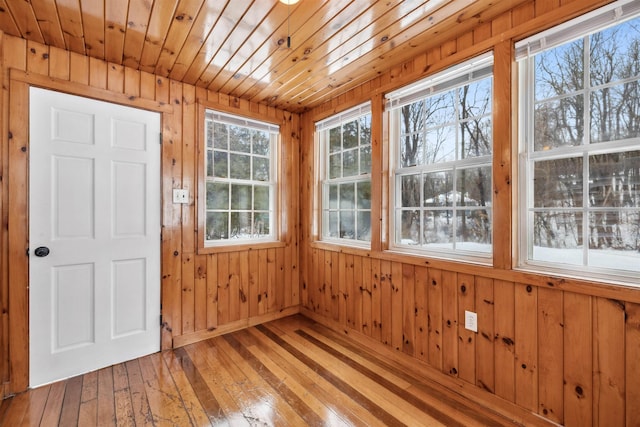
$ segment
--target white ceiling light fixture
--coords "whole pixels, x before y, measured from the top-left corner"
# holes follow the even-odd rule
[[[288,5],[294,4],[298,2],[300,0],[280,0],[280,2],[281,2]]]

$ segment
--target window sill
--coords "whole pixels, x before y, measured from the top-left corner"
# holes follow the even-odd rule
[[[527,262],[514,267],[514,271],[516,271],[528,274],[549,275],[557,276],[562,279],[582,281],[587,281],[600,284],[604,286],[612,286],[626,287],[637,290],[640,289],[639,280],[640,282],[640,273],[631,271],[627,272],[608,273],[591,270],[582,270],[558,267],[559,266],[537,262]]]
[[[286,247],[286,243],[282,241],[267,241],[265,242],[255,242],[232,244],[234,243],[226,243],[218,245],[208,246],[198,248],[197,253],[201,255],[245,251],[259,250],[263,249],[280,248]]]
[[[413,250],[410,248],[395,246],[391,246],[386,252],[408,256],[423,258],[427,258],[451,262],[470,264],[489,267],[493,266],[493,254],[479,255],[471,255],[467,253],[438,252],[433,250],[429,251]]]
[[[341,242],[335,241],[321,241],[317,240],[310,243],[310,247],[316,249],[321,249],[330,251],[362,256],[371,256],[371,250],[369,246],[359,245],[349,245]]]

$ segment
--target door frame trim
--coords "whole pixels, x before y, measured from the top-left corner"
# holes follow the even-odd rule
[[[31,86],[142,109],[161,113],[160,126],[164,141],[169,139],[168,130],[164,125],[174,113],[173,107],[169,104],[154,101],[68,81],[11,69],[8,111],[8,159],[9,163],[7,184],[8,202],[8,263],[9,301],[9,375],[8,394],[20,393],[29,387],[29,260],[27,253],[29,246],[29,187],[29,90]],[[161,225],[164,202],[163,173],[163,156],[161,152],[160,169],[161,207],[160,205]],[[160,337],[162,350],[166,347],[166,340]],[[163,252],[161,247],[160,260],[161,271],[163,264]],[[162,284],[160,284],[161,300],[162,301]],[[164,327],[161,334],[165,334]]]

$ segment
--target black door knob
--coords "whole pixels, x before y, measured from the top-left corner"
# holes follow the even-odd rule
[[[46,257],[50,252],[49,248],[43,246],[35,249],[34,254],[38,257]]]

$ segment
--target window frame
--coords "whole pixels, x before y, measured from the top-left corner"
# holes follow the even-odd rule
[[[494,144],[493,140],[494,112],[494,93],[493,52],[487,52],[446,68],[433,75],[385,95],[389,140],[389,174],[388,178],[389,206],[388,212],[389,222],[388,250],[418,256],[427,256],[444,260],[459,261],[484,265],[492,265],[495,250],[493,232],[494,205],[493,200],[493,170]],[[403,207],[399,197],[401,182],[399,177],[417,174],[421,179],[425,174],[443,172],[449,172],[455,175],[458,170],[488,166],[491,172],[490,192],[491,202],[483,207],[477,206],[474,210],[484,209],[490,211],[490,251],[484,252],[455,248],[455,243],[450,243],[454,249],[430,248],[419,245],[405,245],[398,243],[400,222],[397,212],[409,210],[418,210],[422,215],[431,208],[424,206],[424,187],[420,185],[420,206],[412,207]],[[431,95],[458,89],[468,84],[483,80],[491,76],[491,96],[488,102],[490,113],[483,115],[491,119],[491,153],[483,156],[463,158],[445,162],[402,167],[400,164],[401,152],[399,113],[403,106],[427,99]],[[466,76],[467,80],[456,83],[448,84],[462,78]],[[435,210],[454,210],[453,205],[442,209]],[[467,210],[460,206],[456,206],[455,211]],[[464,120],[455,120],[456,126]],[[457,111],[460,104],[454,104]],[[420,233],[423,232],[421,219]],[[455,150],[460,149],[456,145]]]
[[[556,98],[574,96],[578,92],[583,98],[583,139],[580,144],[546,150],[535,150],[534,119],[536,101],[534,93],[535,81],[535,59],[537,54],[547,52],[572,41],[583,39],[629,20],[640,18],[640,1],[620,1],[603,7],[516,43],[517,76],[518,110],[516,117],[518,130],[517,135],[518,159],[517,164],[518,194],[513,196],[517,207],[517,223],[515,229],[517,240],[514,245],[515,252],[515,269],[535,273],[552,273],[564,277],[605,281],[609,283],[638,286],[640,271],[624,270],[614,268],[590,265],[586,261],[589,256],[589,218],[592,213],[611,211],[638,211],[632,208],[592,206],[589,202],[589,160],[592,156],[640,151],[640,138],[615,139],[608,141],[591,141],[591,96],[602,87],[614,87],[625,80],[618,80],[601,85],[590,83],[589,68],[584,68],[583,85],[579,91],[569,92]],[[533,233],[535,212],[553,211],[551,207],[537,208],[534,202],[534,167],[536,163],[564,159],[579,159],[582,163],[582,204],[576,208],[559,207],[554,210],[573,212],[582,216],[582,264],[560,263],[542,259],[533,259],[534,243]],[[583,50],[582,64],[590,63],[589,44]],[[640,85],[640,75],[634,81]],[[547,97],[539,102],[547,102]]]
[[[372,241],[375,237],[371,234],[373,230],[371,226],[373,205],[371,205],[372,195],[372,159],[369,173],[337,178],[329,178],[330,151],[328,134],[330,130],[355,120],[359,122],[365,116],[369,115],[370,136],[369,140],[370,154],[373,158],[372,127],[372,110],[370,101],[367,101],[321,120],[315,121],[314,126],[315,139],[318,149],[318,167],[317,194],[318,206],[317,235],[317,241],[323,243],[365,249],[370,249]],[[338,209],[325,208],[329,203],[328,189],[331,184],[343,185],[353,183],[356,188],[359,183],[368,181],[370,186],[369,209],[357,209],[357,191],[354,187],[354,195],[356,202],[353,209],[348,210],[354,212],[354,226],[357,233],[357,217],[359,212],[369,211],[370,230],[369,241],[363,240],[325,236],[325,215],[332,211],[346,211],[346,209]],[[346,150],[359,150],[361,145],[358,140],[358,146]],[[345,151],[342,146],[340,153]]]
[[[286,206],[282,196],[283,162],[283,137],[282,133],[283,125],[273,118],[248,111],[239,112],[235,109],[208,102],[198,101],[197,105],[198,111],[196,138],[197,142],[197,196],[195,201],[198,226],[197,235],[197,254],[204,254],[244,250],[273,248],[286,246],[283,240],[283,226],[286,222]],[[206,241],[206,219],[207,215],[206,198],[207,177],[206,164],[207,149],[206,133],[207,111],[234,118],[239,122],[253,123],[258,122],[266,126],[273,126],[278,128],[276,141],[272,143],[270,158],[271,182],[270,186],[273,200],[271,204],[272,226],[272,234],[270,238],[248,239],[228,239],[217,241]],[[252,179],[245,182],[253,182]]]

